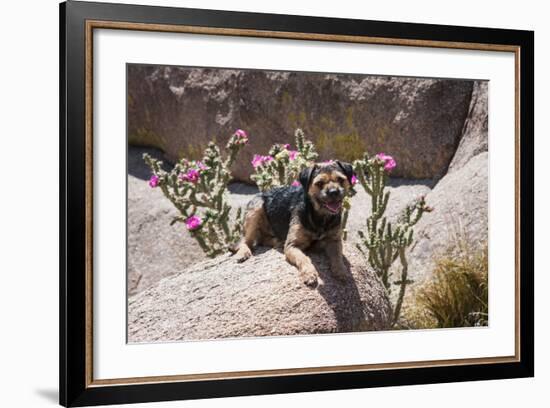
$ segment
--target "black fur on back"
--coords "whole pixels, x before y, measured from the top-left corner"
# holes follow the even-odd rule
[[[301,211],[305,207],[304,198],[304,189],[300,186],[284,186],[282,187],[276,187],[266,192],[262,193],[264,203],[263,206],[275,236],[280,239],[285,240],[288,233],[292,212],[297,211]]]
[[[339,225],[341,221],[341,214],[326,216],[320,215],[316,213],[310,200],[302,186],[284,186],[282,187],[276,187],[268,191],[262,193],[263,203],[264,209],[273,231],[276,237],[284,241],[288,233],[291,220],[293,217],[297,217],[305,228],[320,236],[326,231]]]

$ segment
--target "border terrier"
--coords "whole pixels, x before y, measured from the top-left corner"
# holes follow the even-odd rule
[[[343,261],[341,218],[343,200],[350,191],[353,172],[351,164],[335,161],[333,162],[316,164],[303,170],[299,176],[300,186],[289,186],[279,187],[257,194],[247,205],[244,223],[244,236],[235,249],[237,262],[243,262],[252,256],[252,248],[256,245],[276,247],[283,246],[286,260],[298,268],[302,281],[309,286],[316,286],[318,282],[318,273],[311,259],[303,252],[314,245],[325,250],[328,256],[332,275],[343,281],[346,275],[346,267]]]

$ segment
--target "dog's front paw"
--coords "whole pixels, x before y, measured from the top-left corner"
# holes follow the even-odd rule
[[[251,257],[252,255],[250,248],[242,246],[241,246],[237,252],[234,257],[238,263],[241,263],[245,261]]]
[[[308,286],[313,287],[317,286],[318,282],[318,274],[314,266],[310,265],[305,267],[300,270],[302,281]]]

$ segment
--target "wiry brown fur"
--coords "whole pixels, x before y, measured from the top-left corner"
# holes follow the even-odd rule
[[[251,256],[254,245],[279,246],[284,243],[284,253],[288,262],[297,267],[303,282],[314,287],[318,281],[318,272],[308,256],[303,252],[314,245],[325,250],[329,259],[332,273],[336,278],[345,279],[346,271],[342,253],[341,204],[351,187],[352,170],[350,164],[337,162],[330,164],[318,164],[311,168],[304,170],[300,176],[301,187],[280,187],[256,196],[248,205],[244,225],[244,236],[239,244],[235,255],[238,262],[243,262]]]
[[[257,196],[247,205],[247,211],[245,216],[243,229],[244,235],[238,246],[237,251],[235,256],[238,262],[243,262],[253,255],[251,249],[256,245],[260,245],[276,247],[280,245],[280,243],[273,234],[263,206],[263,200]]]

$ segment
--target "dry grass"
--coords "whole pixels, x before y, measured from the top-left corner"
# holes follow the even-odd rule
[[[486,242],[481,248],[476,249],[462,240],[455,249],[437,259],[432,280],[417,290],[413,303],[407,309],[404,316],[409,328],[439,328],[485,326],[488,321],[488,251]]]

